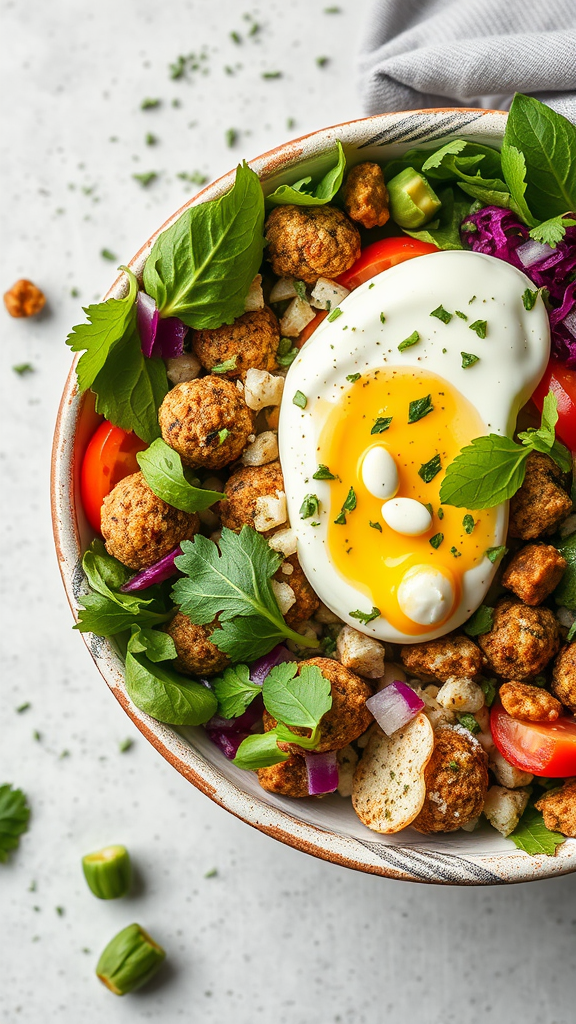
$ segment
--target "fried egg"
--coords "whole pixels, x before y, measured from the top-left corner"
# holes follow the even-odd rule
[[[497,568],[485,553],[505,543],[508,505],[480,511],[440,505],[439,491],[447,466],[471,439],[491,432],[512,436],[518,413],[540,380],[549,358],[550,328],[542,298],[526,310],[522,294],[533,285],[521,271],[496,258],[472,252],[446,251],[413,259],[384,272],[355,290],[324,320],[289,369],[280,412],[279,447],[291,524],[296,533],[300,563],[315,592],[334,613],[356,628],[390,642],[415,642],[440,636],[465,622],[482,602]]]

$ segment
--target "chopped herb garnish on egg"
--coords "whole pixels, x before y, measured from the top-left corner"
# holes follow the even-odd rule
[[[485,556],[494,564],[504,555],[508,552],[507,546],[501,545],[497,546],[488,548],[485,552]]]
[[[532,310],[535,306],[538,295],[538,290],[534,291],[527,288],[522,295],[522,299],[524,307],[527,311]]]
[[[385,432],[389,427],[392,421],[393,417],[378,417],[375,421],[370,431],[371,435],[378,434]]]
[[[299,511],[300,517],[302,519],[306,519],[318,513],[319,509],[319,500],[317,495],[310,493],[305,496]]]
[[[402,352],[419,342],[420,336],[418,332],[414,331],[411,335],[402,341],[398,346],[398,351]]]
[[[430,483],[441,469],[441,458],[439,454],[437,454],[426,463],[422,465],[418,471],[418,474],[425,483]]]
[[[319,464],[317,470],[313,475],[313,479],[318,480],[336,480],[338,476],[332,474],[327,466],[323,464]]]
[[[423,503],[425,508],[428,510],[430,515],[432,516],[433,514],[433,507],[431,503]]]
[[[458,310],[455,310],[456,315],[460,318],[464,320],[468,320],[468,316],[463,312]]]
[[[237,364],[237,354],[228,359],[223,362],[212,367],[211,372],[217,374],[224,374],[235,369]]]
[[[429,314],[429,315],[440,319],[443,323],[448,324],[451,320],[453,315],[449,312],[441,305]]]
[[[444,511],[442,507],[439,507],[437,514],[438,518],[438,519],[442,520],[444,517]]]
[[[467,368],[473,365],[478,362],[480,357],[472,353],[468,353],[463,351],[461,353],[462,364],[461,362],[462,368]]]
[[[475,522],[473,516],[470,514],[466,514],[463,519],[462,524],[464,529],[467,534],[471,534],[475,526]]]
[[[340,316],[341,316],[343,311],[338,307],[330,312],[327,318],[328,322],[332,322],[336,320]]]
[[[431,538],[430,538],[429,542],[433,548],[438,549],[444,539],[444,534],[440,532],[436,534]]]
[[[382,533],[382,528],[381,524],[377,521],[376,522],[370,521],[369,522],[369,526],[374,529],[375,529],[381,533]]]
[[[455,546],[451,546],[450,553],[456,558],[461,557],[461,553]]]
[[[349,382],[353,383],[360,379],[361,375],[360,373],[354,373],[346,376],[346,380]]]
[[[383,311],[380,314],[380,321],[383,325],[386,321],[386,317]]]
[[[352,611],[349,613],[351,617],[358,620],[364,624],[367,624],[371,621],[380,616],[380,610],[375,606],[373,606],[372,610],[368,613],[358,610]]]
[[[473,323],[469,325],[469,329],[475,331],[478,337],[485,340],[487,333],[487,321],[483,320],[478,320]]]
[[[284,337],[280,339],[276,355],[276,358],[279,365],[284,366],[289,366],[295,359],[299,351],[297,347],[293,345],[292,339]]]
[[[297,406],[302,409],[305,409],[307,405],[307,397],[299,390],[297,390],[294,395],[293,400],[293,404]]]
[[[313,527],[317,527],[321,525],[319,521],[313,521],[309,524]]]
[[[427,395],[426,397],[411,401],[409,404],[409,410],[408,423],[411,424],[418,421],[428,414],[433,411],[434,407],[431,400],[431,395]]]
[[[353,487],[350,487],[348,494],[337,517],[334,521],[335,524],[342,525],[346,525],[346,514],[356,509],[357,501],[355,492]]]
[[[293,286],[297,296],[299,298],[306,301],[307,299],[306,290],[306,286],[304,282],[300,280],[293,280]]]

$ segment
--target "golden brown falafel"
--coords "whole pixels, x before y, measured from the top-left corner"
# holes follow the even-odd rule
[[[178,656],[174,663],[175,668],[182,673],[204,676],[210,676],[222,671],[230,664],[230,660],[224,652],[219,650],[209,638],[218,626],[217,619],[207,625],[199,625],[192,623],[189,617],[181,612],[177,612],[173,619],[164,627],[166,632],[171,636],[174,642]]]
[[[239,457],[254,429],[254,418],[238,389],[233,382],[212,375],[200,379],[184,382],[176,386],[165,396],[159,411],[159,423],[164,441],[179,454],[187,466],[220,469]]]
[[[467,678],[471,679],[480,674],[483,662],[482,653],[472,641],[464,636],[450,634],[434,640],[412,645],[406,645],[401,648],[401,659],[407,670],[417,676],[433,678],[445,683],[449,677]]]
[[[526,545],[514,554],[502,576],[502,585],[511,590],[526,604],[532,606],[538,605],[556,588],[566,568],[567,562],[555,546],[539,543],[532,543]]]
[[[217,511],[222,520],[222,525],[239,533],[243,525],[254,527],[254,517],[257,511],[257,498],[264,496],[275,496],[276,492],[284,490],[284,482],[279,460],[257,467],[245,467],[232,474],[225,485],[224,492],[228,500],[218,502]],[[289,582],[287,576],[285,582]]]
[[[443,726],[436,731],[434,751],[424,771],[427,794],[420,814],[412,821],[412,827],[424,834],[455,831],[479,816],[482,810],[488,786],[487,756],[479,743],[469,731],[460,726]]]
[[[573,642],[562,648],[554,664],[551,688],[556,697],[571,711],[576,712],[576,642]]]
[[[320,276],[333,279],[351,267],[360,255],[360,236],[357,228],[342,211],[332,206],[302,207],[287,205],[274,207],[265,224],[265,233],[268,243],[266,252],[274,272],[280,277],[292,277],[303,281],[307,284],[314,284]]]
[[[550,456],[537,452],[531,452],[526,461],[526,475],[522,485],[510,500],[509,536],[529,540],[534,539],[544,534],[553,533],[558,525],[567,517],[572,509],[572,502],[563,485],[565,478],[559,467]]]
[[[492,671],[508,680],[527,680],[539,674],[559,649],[559,626],[554,614],[546,607],[530,607],[515,599],[506,597],[499,600],[494,610],[493,625],[491,631],[478,637],[478,643],[482,649]]]
[[[101,517],[101,530],[108,553],[130,568],[136,570],[147,568],[169,553],[184,539],[191,539],[200,529],[199,516],[195,513],[190,514],[174,508],[155,495],[146,482],[140,471],[122,479],[104,499]]]
[[[294,604],[284,615],[285,620],[289,626],[294,627],[313,616],[320,604],[319,598],[313,589],[303,571],[295,554],[288,557],[277,571],[274,577],[277,581],[288,584],[293,590],[296,600]],[[289,575],[282,570],[289,565],[293,568]]]
[[[352,168],[347,176],[344,186],[344,207],[349,216],[353,221],[361,223],[367,229],[385,225],[389,219],[390,215],[388,206],[389,198],[382,170],[378,164],[367,162],[363,162]]]
[[[576,777],[565,781],[560,789],[546,794],[536,802],[535,807],[543,814],[545,827],[552,831],[557,831],[568,837],[576,838]]]
[[[205,369],[211,371],[218,366],[234,360],[234,367],[219,375],[230,379],[239,378],[250,368],[262,369],[270,372],[277,368],[276,355],[280,339],[280,331],[278,321],[272,310],[266,306],[261,309],[244,313],[230,325],[225,324],[215,329],[207,329],[195,331],[192,339],[192,348]]]
[[[290,756],[287,760],[266,768],[258,769],[257,773],[258,781],[264,790],[281,795],[296,798],[301,798],[309,796],[306,762],[302,757]]]

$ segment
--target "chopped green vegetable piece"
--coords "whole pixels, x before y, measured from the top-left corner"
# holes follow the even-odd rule
[[[292,339],[288,338],[281,338],[277,351],[276,357],[277,361],[280,366],[290,366],[298,354],[298,348],[293,343]]]
[[[442,304],[429,314],[441,320],[443,323],[448,324],[451,320],[453,315],[446,310],[445,310]]]
[[[414,331],[413,333],[398,345],[398,351],[402,352],[419,342],[420,338],[418,331]]]
[[[426,463],[422,465],[418,471],[418,474],[425,483],[430,483],[441,469],[441,457],[438,453]]]
[[[294,279],[293,284],[294,290],[296,291],[297,297],[305,301],[307,300],[306,288],[306,284],[301,280]]]
[[[504,555],[508,552],[507,546],[501,545],[499,546],[491,547],[486,550],[484,554],[490,561],[494,564]]]
[[[242,40],[241,36],[240,35],[237,31],[233,31],[231,32],[230,33],[230,39],[237,44],[241,44]]]
[[[300,517],[302,519],[306,519],[318,514],[319,508],[319,500],[316,494],[308,493],[304,498],[299,511]]]
[[[346,376],[346,380],[349,382],[353,383],[360,379],[362,374],[358,373],[354,373]]]
[[[116,899],[124,896],[129,892],[131,881],[131,866],[130,859],[127,849],[122,845],[111,845],[83,857],[82,864],[85,879],[92,893],[100,899]]]
[[[225,140],[228,147],[233,148],[238,140],[239,134],[237,130],[233,128],[229,128],[225,133]]]
[[[567,565],[560,581],[553,594],[556,604],[565,607],[576,612],[576,532],[565,539],[557,543],[556,546],[566,561]]]
[[[20,836],[27,831],[30,812],[26,796],[21,789],[15,788],[10,784],[2,784],[0,788],[0,863],[7,861],[9,853],[18,847]]]
[[[457,714],[458,722],[465,728],[474,734],[480,732],[480,726],[473,714],[469,712],[465,712],[463,713]]]
[[[448,763],[448,766],[452,771],[457,772],[459,771],[461,766],[458,762],[454,760],[450,760]]]
[[[464,529],[467,534],[471,534],[473,531],[475,526],[475,522],[473,516],[468,513],[464,517],[462,523]]]
[[[462,368],[467,368],[473,365],[478,362],[480,357],[474,354],[461,351],[461,361]]]
[[[527,288],[522,295],[522,299],[524,307],[527,311],[531,311],[534,307],[538,298],[539,290],[532,290]]]
[[[211,369],[211,372],[217,374],[223,374],[236,369],[237,361],[238,357],[239,356],[235,355],[230,358],[219,364],[214,365]]]
[[[386,321],[386,317],[384,313],[382,311],[380,314],[380,321],[383,325]],[[371,288],[374,285],[370,285]]]
[[[158,98],[144,98],[141,103],[141,110],[148,110],[158,108],[161,104],[161,100]]]
[[[483,604],[482,603],[464,626],[464,630],[468,636],[475,637],[490,632],[493,627],[493,622],[494,608]]]
[[[560,833],[548,830],[545,825],[543,815],[533,807],[529,805],[522,816],[515,830],[507,837],[521,850],[530,855],[544,855],[553,856],[558,846],[565,842],[565,837]]]
[[[117,258],[113,252],[107,248],[103,248],[100,253],[101,257],[107,260],[112,261],[116,261]],[[116,301],[121,301],[120,299]]]
[[[444,517],[444,511],[440,506],[437,513],[438,519],[442,520]]]
[[[158,143],[158,139],[153,133],[149,132],[145,136],[145,141],[146,145],[154,145]]]
[[[370,431],[371,435],[378,434],[385,432],[389,427],[392,421],[393,417],[378,417],[375,421]]]
[[[434,536],[430,538],[429,542],[433,548],[438,549],[444,539],[444,534],[440,532],[434,535]]]
[[[381,615],[380,609],[373,605],[371,612],[363,612],[359,610],[349,612],[350,617],[358,620],[364,624],[367,624]]]
[[[382,528],[381,524],[377,521],[375,522],[369,521],[369,525],[372,529],[373,528],[382,533]]]
[[[481,679],[479,684],[484,694],[485,700],[485,704],[487,707],[491,707],[495,699],[497,690],[497,680],[493,678],[488,679]]]
[[[223,428],[218,432],[219,446],[220,446],[224,443],[228,436],[229,436],[230,432],[227,428]]]
[[[433,411],[434,407],[431,400],[431,395],[427,395],[426,397],[411,401],[409,404],[409,410],[408,423],[411,424],[418,421]]]
[[[455,312],[458,317],[464,320],[468,320],[468,317],[464,312],[457,310]]]
[[[485,339],[487,334],[487,321],[478,320],[469,325],[469,329],[474,331],[480,339]]]
[[[120,742],[118,748],[121,753],[127,752],[133,747],[134,743],[133,739],[127,738]]]
[[[134,173],[132,176],[134,180],[138,181],[143,187],[146,187],[153,183],[158,177],[158,173],[153,171],[138,173]]]
[[[323,464],[319,464],[317,470],[313,475],[313,479],[318,480],[336,480],[337,476],[331,473],[328,467]]]
[[[334,521],[335,524],[344,525],[346,524],[346,513],[350,512],[356,509],[357,501],[355,492],[353,487],[350,487],[349,491],[338,516]]]
[[[146,482],[155,495],[174,508],[189,513],[205,510],[218,501],[223,499],[223,495],[219,492],[193,486],[187,479],[180,455],[161,438],[157,438],[147,450],[137,453],[136,458]],[[225,427],[219,434],[225,434],[219,439],[222,444],[228,434]]]
[[[29,709],[31,707],[31,703],[29,702],[24,702],[24,703],[20,705],[16,708],[16,712],[18,713],[22,713]]]
[[[567,642],[570,642],[575,638],[576,634],[576,621],[574,622],[573,622],[569,629],[567,636]]]
[[[118,933],[107,945],[100,957],[96,969],[96,974],[106,987],[116,995],[124,995],[142,986],[156,973],[166,956],[164,949],[154,941],[146,931],[137,924],[131,924]]]
[[[329,313],[327,317],[328,322],[332,322],[342,315],[343,311],[338,307],[337,307]]]
[[[461,553],[455,546],[451,546],[450,552],[455,558],[460,557],[461,557]]]
[[[297,390],[294,395],[292,400],[294,405],[302,409],[305,409],[307,405],[307,397],[299,390]]]
[[[34,366],[29,362],[26,362],[18,364],[12,366],[12,370],[16,373],[21,376],[34,372]]]

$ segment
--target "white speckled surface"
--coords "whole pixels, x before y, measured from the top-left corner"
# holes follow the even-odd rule
[[[255,1022],[378,1024],[473,1024],[505,1020],[527,1024],[568,1024],[572,1020],[576,875],[508,888],[468,890],[411,885],[358,874],[304,856],[252,830],[212,804],[167,765],[133,728],[102,682],[71,622],[52,549],[48,502],[49,452],[57,404],[70,359],[62,339],[80,317],[79,304],[99,297],[113,280],[115,264],[99,258],[103,247],[126,259],[189,192],[175,173],[198,169],[215,178],[240,157],[256,155],[292,135],[362,114],[353,86],[356,21],[367,10],[367,0],[343,0],[344,14],[327,16],[318,2],[270,3],[254,16],[264,26],[259,36],[237,48],[227,37],[232,28],[246,33],[242,6],[231,1],[173,0],[169,5],[101,0],[96,10],[57,0],[43,8],[19,2],[3,4],[3,153],[0,196],[3,208],[2,291],[21,275],[34,279],[48,294],[50,309],[35,321],[12,321],[2,313],[1,384],[3,682],[0,700],[0,781],[11,780],[27,790],[33,809],[30,831],[8,865],[0,865],[0,1020],[5,1024],[91,1024],[146,1021]],[[134,919],[146,926],[168,951],[167,967],[145,991],[120,1001],[106,992],[92,975],[96,957],[113,933]],[[80,855],[109,841],[127,843],[137,865],[138,883],[130,900],[102,904],[90,895],[80,873]],[[167,66],[177,53],[208,47],[210,74],[192,83],[169,80]],[[164,170],[158,181],[144,191],[130,175],[147,170]],[[160,110],[141,112],[138,106],[145,95],[165,99]],[[21,379],[9,368],[23,361],[33,362],[37,372]],[[242,133],[234,151],[225,147],[224,132],[233,126]],[[136,740],[130,752],[119,754],[117,744],[128,735]],[[279,69],[284,78],[263,81],[261,71]],[[148,130],[161,140],[156,147],[143,144]],[[320,70],[314,59],[325,54],[333,61]],[[238,62],[245,65],[230,77],[223,69]],[[27,700],[33,706],[19,715],[14,709]]]

